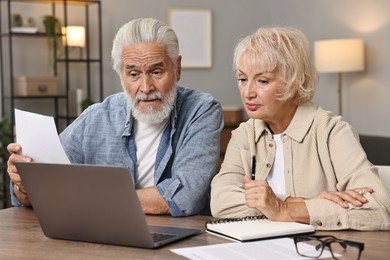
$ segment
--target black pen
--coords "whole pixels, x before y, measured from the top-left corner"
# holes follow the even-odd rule
[[[254,156],[256,155],[252,156],[252,169],[251,176],[252,180],[255,180],[256,166],[256,156]]]

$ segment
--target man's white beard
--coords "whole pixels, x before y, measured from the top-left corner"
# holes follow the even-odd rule
[[[176,99],[176,82],[175,84],[168,93],[166,97],[163,97],[160,92],[154,92],[147,94],[140,94],[133,98],[128,91],[124,88],[127,95],[130,103],[132,107],[132,114],[135,119],[148,124],[154,124],[163,122],[167,118],[168,118],[174,106]],[[140,100],[157,99],[162,99],[162,105],[160,110],[156,111],[152,105],[148,106],[146,112],[141,111],[139,107],[138,102]]]

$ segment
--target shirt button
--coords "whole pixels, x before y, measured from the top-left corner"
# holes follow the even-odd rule
[[[271,164],[269,163],[267,163],[266,166],[267,168],[271,168]]]
[[[319,220],[317,220],[316,223],[317,226],[322,226],[322,222]]]

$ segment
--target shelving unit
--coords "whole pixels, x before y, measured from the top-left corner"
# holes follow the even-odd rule
[[[14,127],[14,109],[19,108],[17,104],[39,104],[44,103],[48,108],[47,114],[53,114],[59,132],[75,119],[76,115],[70,114],[70,91],[76,89],[73,83],[74,77],[83,82],[76,87],[81,88],[85,94],[83,98],[98,102],[102,100],[103,94],[102,37],[101,6],[101,1],[92,0],[0,0],[0,102],[1,118],[7,118]],[[28,49],[31,42],[36,41],[41,41],[42,49],[47,49],[46,33],[42,32],[30,33],[17,33],[12,31],[12,16],[16,5],[30,7],[37,4],[42,4],[50,11],[46,15],[52,15],[60,19],[63,26],[71,25],[71,10],[77,9],[84,17],[77,17],[85,28],[85,37],[86,41],[82,56],[75,57],[72,48],[65,45],[61,56],[59,56],[56,47],[52,50],[53,62],[51,66],[51,73],[42,73],[36,76],[55,76],[59,77],[58,86],[58,94],[47,96],[16,96],[14,91],[15,81],[15,66],[23,60],[14,58],[18,52],[42,52],[41,47],[34,49]],[[0,208],[9,206],[8,173],[0,172],[3,193],[6,197],[4,201],[0,201]],[[59,33],[58,37],[65,36]]]
[[[15,101],[32,100],[39,102],[43,100],[53,100],[53,113],[60,131],[76,117],[70,113],[69,101],[69,95],[71,88],[72,67],[79,66],[84,66],[85,72],[84,83],[82,88],[85,92],[85,98],[96,101],[101,101],[103,96],[102,77],[102,42],[101,5],[100,1],[90,0],[84,0],[80,1],[74,0],[0,0],[0,36],[1,34],[0,48],[1,56],[0,61],[1,75],[0,73],[1,103],[1,116],[8,118],[14,124],[14,118],[13,113],[15,106]],[[63,26],[67,27],[69,24],[69,6],[79,6],[84,9],[84,23],[86,35],[86,44],[83,50],[84,56],[75,58],[71,56],[71,47],[64,46],[63,56],[59,58],[56,47],[52,50],[54,59],[53,64],[53,72],[51,76],[57,76],[60,78],[59,85],[59,94],[54,96],[14,96],[14,89],[15,84],[14,77],[14,67],[16,62],[13,57],[15,51],[13,46],[16,41],[21,41],[28,42],[30,39],[41,38],[42,44],[42,48],[47,48],[46,38],[46,34],[42,32],[32,33],[16,33],[11,31],[12,23],[13,5],[17,3],[28,5],[37,4],[37,3],[51,5],[51,15],[59,17]],[[93,41],[95,52],[91,54],[91,28],[97,35],[97,41]],[[93,14],[96,21],[93,25],[90,19]],[[63,37],[60,33],[57,37]]]

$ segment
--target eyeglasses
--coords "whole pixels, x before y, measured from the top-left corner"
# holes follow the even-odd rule
[[[342,260],[346,259],[351,260],[359,260],[361,253],[364,249],[364,243],[356,242],[347,240],[339,239],[333,236],[294,236],[294,241],[297,253],[302,256],[306,257],[317,258],[321,256],[323,252],[325,247],[328,247],[333,258]]]

